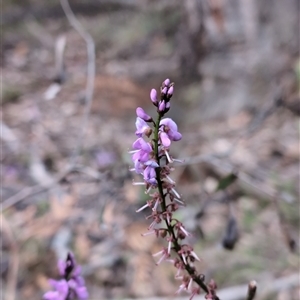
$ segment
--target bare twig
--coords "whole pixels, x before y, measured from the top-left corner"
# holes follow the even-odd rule
[[[35,195],[52,188],[53,187],[58,183],[63,180],[70,171],[69,169],[57,176],[54,180],[43,185],[39,184],[33,186],[27,187],[23,189],[14,195],[4,201],[1,206],[1,210],[2,212],[9,208],[10,207],[18,203],[26,198],[30,196]]]
[[[255,133],[256,131],[260,129],[263,124],[266,120],[268,118],[276,112],[278,108],[282,106],[284,98],[282,88],[278,87],[274,93],[273,97],[266,103],[262,109],[258,111],[258,112],[253,118],[249,126],[243,134],[242,132],[242,137],[248,137]]]
[[[6,297],[7,300],[13,300],[15,299],[17,280],[19,264],[19,259],[18,246],[14,237],[13,231],[5,218],[3,214],[1,214],[1,231],[2,229],[4,235],[6,235],[9,245],[10,252],[9,263],[7,282]]]
[[[279,204],[278,197],[277,194],[274,198],[274,204],[277,214],[279,221],[279,225],[283,236],[287,246],[291,252],[295,252],[297,245],[297,244],[296,240],[292,237],[289,226],[284,215],[280,209]]]
[[[78,172],[83,173],[91,177],[96,180],[101,180],[104,174],[100,174],[96,171],[90,168],[81,166],[74,166],[68,168],[57,176],[53,181],[49,182],[48,183],[43,185],[39,184],[33,186],[27,187],[23,189],[14,195],[4,201],[1,206],[1,210],[0,211],[2,212],[6,210],[12,206],[27,198],[27,197],[35,195],[48,190],[55,187],[55,186],[66,178],[66,176],[73,172]]]
[[[223,155],[202,155],[194,157],[184,159],[183,165],[187,165],[201,163],[207,163],[215,167],[219,172],[223,174],[236,173],[237,178],[240,185],[245,185],[252,190],[256,192],[259,196],[263,197],[267,197],[268,199],[273,200],[277,193],[275,189],[270,186],[266,186],[259,183],[254,180],[251,175],[239,170],[237,173],[237,168],[227,161],[223,159],[227,157],[227,153]]]
[[[251,281],[248,285],[248,289],[247,300],[253,300],[255,297],[257,288],[257,284],[256,281],[252,280],[254,281]]]
[[[68,0],[61,0],[61,5],[65,13],[67,18],[71,25],[78,33],[84,40],[86,42],[87,50],[88,63],[87,68],[87,80],[85,94],[85,109],[82,122],[81,128],[74,151],[71,158],[71,165],[75,165],[83,143],[84,136],[86,128],[88,124],[89,118],[93,97],[94,90],[95,72],[95,44],[93,39],[89,33],[85,30],[74,14],[69,4]]]
[[[55,76],[54,80],[59,84],[62,84],[65,80],[65,73],[64,54],[66,46],[66,36],[64,35],[60,35],[57,39],[55,45]]]

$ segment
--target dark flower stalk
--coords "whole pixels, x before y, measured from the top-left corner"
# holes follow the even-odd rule
[[[170,147],[172,142],[181,140],[182,136],[178,131],[177,125],[171,118],[163,118],[170,108],[170,100],[174,91],[174,84],[167,78],[162,84],[160,91],[161,92],[160,99],[157,98],[157,91],[153,88],[150,93],[150,98],[152,102],[157,108],[157,118],[155,122],[140,106],[136,111],[137,115],[136,125],[137,129],[136,134],[139,138],[133,143],[132,159],[135,167],[131,169],[144,176],[144,182],[134,182],[135,185],[145,185],[147,194],[151,197],[144,206],[137,210],[137,213],[147,208],[151,208],[152,212],[148,217],[152,222],[148,228],[149,230],[144,236],[154,234],[163,238],[167,241],[167,247],[152,256],[158,257],[157,265],[164,261],[171,262],[178,269],[175,278],[181,280],[181,284],[176,294],[184,290],[191,293],[191,299],[203,289],[206,294],[205,299],[218,300],[216,293],[217,286],[213,280],[207,285],[203,274],[198,274],[193,264],[195,260],[200,260],[190,245],[180,242],[192,234],[187,231],[182,223],[173,217],[173,213],[184,205],[180,195],[175,189],[175,183],[169,176],[173,169],[172,164],[175,161],[181,162],[173,158],[169,153]],[[147,137],[150,141],[145,141],[142,137]],[[165,227],[161,227],[161,222],[165,222]]]
[[[73,300],[77,299],[80,300],[84,300],[88,299],[88,294],[83,277],[80,276],[81,268],[76,262],[73,254],[69,252],[66,261],[59,261],[58,264],[59,273],[62,278],[59,280],[50,279],[49,282],[52,287],[55,290],[46,292],[43,297],[43,300]]]

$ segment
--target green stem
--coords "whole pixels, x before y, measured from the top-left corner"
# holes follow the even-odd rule
[[[162,181],[160,177],[160,173],[161,169],[159,154],[159,125],[162,118],[162,114],[158,113],[157,121],[156,121],[154,133],[154,152],[156,160],[159,166],[159,167],[155,169],[156,173],[156,177],[158,189],[161,199],[162,200],[160,204],[162,212],[162,213],[166,212],[167,208],[166,207],[166,199],[163,190],[163,186]],[[165,220],[166,225],[169,233],[172,237],[173,247],[178,255],[183,264],[185,268],[185,269],[197,284],[207,293],[209,293],[209,290],[205,283],[198,277],[196,276],[195,271],[189,264],[185,264],[182,257],[177,253],[181,250],[181,247],[176,236],[174,229],[172,225],[168,224],[167,220]]]

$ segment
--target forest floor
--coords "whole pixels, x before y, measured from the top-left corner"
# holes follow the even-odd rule
[[[166,76],[176,83],[170,116],[178,123],[183,139],[174,146],[172,155],[185,161],[177,166],[173,176],[186,203],[186,207],[178,212],[177,216],[193,234],[190,241],[203,261],[196,266],[208,278],[214,278],[220,289],[245,284],[254,278],[262,291],[277,278],[284,278],[299,272],[299,248],[297,238],[299,234],[299,120],[293,111],[282,104],[275,93],[269,93],[263,103],[250,108],[246,106],[233,113],[218,114],[207,118],[206,113],[219,104],[208,103],[209,109],[200,110],[201,93],[196,79],[183,85],[176,64],[165,71],[152,67],[159,59],[167,59],[174,51],[172,43],[165,40],[150,21],[151,15],[137,28],[144,16],[119,13],[117,18],[107,15],[79,19],[94,38],[96,46],[96,72],[94,97],[90,112],[86,116],[84,92],[86,80],[86,45],[65,19],[39,21],[31,20],[5,28],[4,46],[2,65],[2,130],[1,173],[3,208],[1,276],[6,290],[14,289],[17,294],[16,299],[39,299],[49,287],[47,279],[57,277],[56,260],[65,256],[68,249],[72,249],[83,269],[91,299],[116,299],[174,295],[178,284],[174,279],[174,268],[167,264],[157,267],[151,253],[157,252],[164,245],[157,239],[140,235],[148,230],[147,213],[134,213],[147,199],[142,189],[131,184],[137,177],[129,171],[131,164],[128,152],[135,138],[135,109],[139,106],[154,114],[148,94],[151,88],[158,88]],[[300,289],[295,284],[289,287],[259,294],[257,299],[297,299]],[[227,225],[230,219],[236,220],[239,237],[232,250],[223,249],[222,242],[228,234]],[[62,45],[66,41],[64,57],[64,68],[58,85],[54,45]],[[220,187],[228,177],[237,179],[229,182],[226,188]],[[147,47],[147,60],[142,54]],[[226,103],[222,102],[222,107],[226,111]],[[123,21],[129,26],[122,28]],[[88,123],[83,122],[88,115]]]

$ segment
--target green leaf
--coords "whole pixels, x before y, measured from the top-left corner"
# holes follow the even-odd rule
[[[220,179],[218,185],[216,189],[216,191],[224,190],[228,187],[235,182],[238,177],[236,173],[230,173],[230,174]]]

